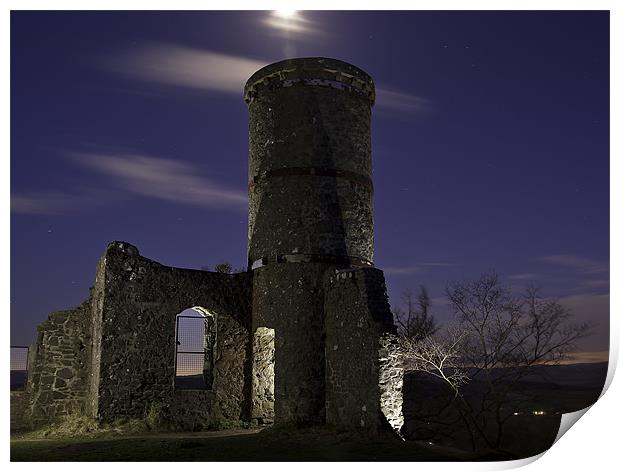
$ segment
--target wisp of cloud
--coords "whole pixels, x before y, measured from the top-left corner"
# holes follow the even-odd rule
[[[103,154],[96,153],[69,153],[70,157],[79,164],[114,178],[116,184],[120,185],[124,190],[136,194],[159,199],[201,206],[219,206],[245,208],[247,204],[247,197],[244,191],[226,188],[200,176],[200,170],[189,164],[176,160],[130,153],[119,152]]]
[[[257,70],[266,65],[268,62],[165,43],[150,42],[132,51],[104,56],[99,60],[99,65],[109,71],[134,79],[168,85],[240,94],[247,79]]]
[[[255,72],[269,63],[269,61],[232,55],[160,42],[147,42],[146,44],[130,52],[123,52],[107,55],[99,59],[98,65],[108,71],[119,74],[131,79],[172,86],[229,93],[240,94],[248,78]],[[378,109],[396,112],[401,114],[420,113],[430,110],[432,105],[431,101],[425,98],[398,91],[378,88],[376,105]]]

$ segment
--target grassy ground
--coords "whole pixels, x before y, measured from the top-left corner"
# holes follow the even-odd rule
[[[309,429],[303,431],[235,430],[194,433],[153,433],[133,436],[99,437],[84,439],[67,438],[47,439],[34,439],[22,436],[11,438],[11,461],[443,461],[476,460],[473,456],[459,451],[435,447],[426,444],[407,442],[386,438],[379,440],[360,440],[335,433]]]

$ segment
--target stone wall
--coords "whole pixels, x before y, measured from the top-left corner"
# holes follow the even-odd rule
[[[106,258],[105,255],[98,261],[96,272],[95,283],[91,293],[92,299],[91,308],[92,312],[91,331],[91,348],[89,390],[87,401],[87,412],[92,417],[96,417],[98,413],[98,391],[100,375],[101,345],[101,339],[104,298],[106,279],[105,275],[106,269]]]
[[[226,274],[168,267],[140,256],[136,247],[122,242],[114,242],[109,245],[100,263],[96,286],[93,362],[100,367],[92,382],[93,398],[93,413],[101,420],[112,420],[125,417],[142,417],[152,405],[160,409],[163,419],[182,424],[192,424],[192,429],[205,427],[217,421],[238,421],[247,416],[249,410],[248,399],[250,386],[250,323],[251,273]],[[216,337],[214,382],[212,391],[181,392],[174,389],[175,365],[175,331],[176,315],[191,307],[201,307],[215,316],[217,329]]]
[[[24,390],[12,390],[10,393],[10,428],[11,432],[25,430],[29,429],[30,423],[29,408],[28,393]]]
[[[381,407],[380,374],[380,338],[383,333],[394,333],[395,329],[387,297],[383,275],[379,269],[367,269],[343,270],[330,273],[326,276],[325,310],[326,404],[326,420],[328,424],[350,430],[360,430],[370,433],[377,433],[384,424]]]
[[[382,336],[380,340],[381,348],[379,352],[379,387],[380,391],[382,412],[394,431],[401,434],[401,430],[404,424],[403,407],[403,385],[405,372],[402,366],[400,358],[397,354],[397,348],[394,338],[390,336]]]
[[[215,395],[213,391],[205,390],[189,390],[175,389],[173,392],[172,401],[169,408],[169,412],[165,413],[165,418],[171,420],[176,426],[185,431],[198,431],[208,427],[215,426],[218,421],[221,422],[227,419],[226,417],[221,415],[216,417],[214,414],[214,405]],[[239,421],[239,417],[234,416],[228,421]],[[155,400],[155,406],[162,404]]]
[[[323,275],[329,266],[325,264],[311,263],[284,263],[264,266],[254,271],[254,290],[252,311],[253,315],[253,330],[264,327],[275,330],[275,424],[323,424],[325,419],[324,372],[325,364],[324,349]]]
[[[31,348],[27,392],[29,399],[29,414],[33,425],[41,424],[70,413],[86,413],[88,404],[91,349],[91,323],[92,319],[91,298],[73,310],[61,311],[52,313],[47,320],[38,327],[38,340]]]

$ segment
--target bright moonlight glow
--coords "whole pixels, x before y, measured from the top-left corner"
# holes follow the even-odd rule
[[[274,11],[274,15],[284,19],[291,19],[295,17],[296,16],[297,10],[280,9],[281,10],[276,10]]]
[[[297,10],[280,9],[271,11],[268,16],[264,19],[264,23],[274,30],[278,30],[288,35],[306,33],[312,32],[312,24],[308,19],[304,18],[301,11]]]

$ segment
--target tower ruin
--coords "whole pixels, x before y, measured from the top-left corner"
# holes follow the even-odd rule
[[[323,422],[325,415],[325,347],[324,276],[328,270],[372,266],[373,254],[373,227],[370,128],[371,108],[374,102],[374,85],[372,79],[358,68],[337,60],[320,58],[305,58],[278,62],[257,71],[246,83],[244,97],[249,109],[249,203],[248,266],[254,272],[252,313],[253,329],[267,327],[275,330],[276,421]]]
[[[244,98],[249,110],[249,172],[248,271],[232,275],[166,267],[141,256],[135,247],[121,242],[111,243],[101,260],[91,297],[76,310],[53,314],[39,329],[39,338],[34,348],[29,385],[31,418],[45,421],[75,409],[103,420],[141,416],[149,406],[157,403],[166,419],[197,429],[223,420],[283,424],[328,424],[349,429],[377,431],[388,421],[396,430],[400,426],[399,371],[379,344],[382,334],[395,332],[382,272],[373,266],[373,196],[370,120],[376,92],[370,75],[338,59],[302,58],[281,61],[260,69],[245,83]],[[209,317],[209,383],[204,389],[182,390],[176,382],[179,338],[176,315],[194,306]],[[64,353],[79,349],[79,363],[53,355],[58,348]]]

